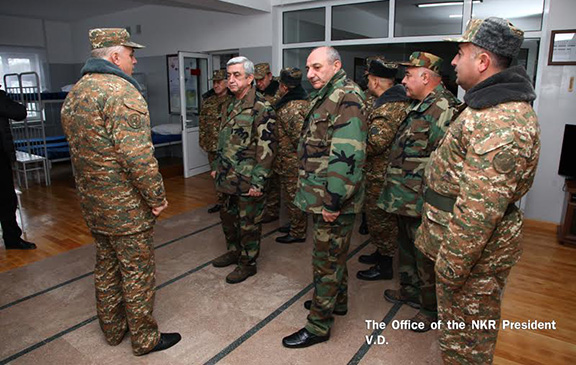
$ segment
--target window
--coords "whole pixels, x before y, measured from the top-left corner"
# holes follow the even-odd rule
[[[507,19],[517,27],[525,31],[539,31],[542,27],[542,20],[544,0],[522,0],[520,7],[517,0],[484,0],[480,3],[473,2],[472,7],[472,17],[482,19],[493,16],[497,16]]]
[[[441,35],[462,34],[463,1],[446,2],[445,0],[402,0],[395,3],[396,9],[396,15],[394,32],[394,36],[414,36]]]
[[[30,72],[36,72],[40,78],[41,90],[48,90],[47,74],[44,70],[46,63],[45,51],[42,49],[36,49],[12,47],[0,47],[0,75],[1,79],[0,83],[6,88],[11,87],[18,87],[18,81],[16,77],[11,77],[7,80],[8,84],[4,86],[4,75],[8,74]],[[21,84],[25,87],[35,86],[35,82],[33,77],[24,77]]]
[[[389,11],[389,1],[380,1],[376,2],[372,2],[338,6],[332,7],[332,40],[358,39],[367,38],[383,38],[388,37]]]
[[[283,44],[307,42],[322,41],[325,40],[325,8],[316,8],[311,9],[283,12]]]

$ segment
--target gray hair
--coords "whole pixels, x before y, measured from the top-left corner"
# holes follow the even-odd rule
[[[429,75],[430,79],[431,78],[441,79],[441,75],[440,75],[436,72],[424,67],[420,67],[420,69],[418,73],[420,77],[421,76],[425,73]]]
[[[235,57],[231,59],[227,62],[227,66],[238,64],[242,64],[245,72],[246,76],[253,75],[254,73],[254,65],[252,61],[243,56],[238,56],[240,57]]]
[[[95,49],[91,51],[91,57],[94,58],[98,58],[105,59],[109,58],[110,55],[114,53],[120,53],[123,49],[125,47],[120,45],[118,46],[107,47]]]
[[[320,49],[326,49],[327,59],[327,60],[330,64],[334,64],[337,60],[341,62],[341,57],[338,51],[334,48],[330,46],[321,46],[316,48],[311,52],[313,52]]]

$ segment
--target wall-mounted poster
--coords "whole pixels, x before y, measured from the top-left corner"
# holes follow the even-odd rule
[[[184,57],[184,66],[186,108],[188,114],[198,113],[199,100],[198,91],[200,71],[198,67],[196,58]],[[169,107],[170,114],[181,114],[179,66],[178,55],[167,55],[168,81]]]

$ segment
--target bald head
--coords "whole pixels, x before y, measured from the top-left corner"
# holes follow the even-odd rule
[[[306,65],[307,73],[307,78],[315,89],[320,89],[325,86],[342,67],[340,56],[338,52],[334,48],[323,46],[324,47],[319,47],[313,50],[308,57]]]

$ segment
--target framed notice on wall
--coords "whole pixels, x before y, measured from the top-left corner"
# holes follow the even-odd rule
[[[551,32],[550,48],[549,52],[548,65],[576,65],[576,29],[569,30],[557,30]]]
[[[180,88],[179,75],[178,54],[173,55],[167,55],[167,64],[168,86],[168,96],[169,114],[181,114],[180,107]]]

